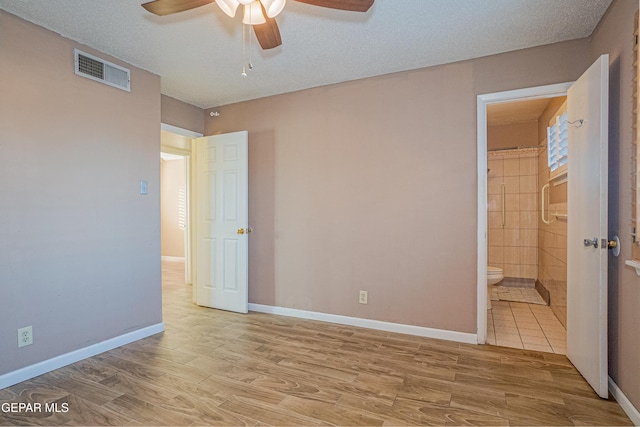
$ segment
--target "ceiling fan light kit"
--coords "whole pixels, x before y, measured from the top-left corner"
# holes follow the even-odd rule
[[[234,17],[238,8],[239,4],[237,0],[218,0],[216,3],[224,13],[230,17]]]
[[[280,14],[284,8],[287,0],[261,0],[262,3],[265,9],[266,13],[269,18],[273,18]]]
[[[248,5],[244,5],[244,9],[243,24],[250,25],[258,25],[266,23],[266,19],[263,13],[261,4],[259,1],[255,1]]]
[[[244,7],[243,23],[249,25],[257,25],[267,23],[262,10],[266,13],[267,17],[272,18],[276,16],[283,10],[287,0],[218,0],[216,2],[223,12],[230,17],[234,17],[237,11],[238,7],[242,4]]]
[[[212,3],[216,2],[222,11],[230,17],[234,17],[239,6],[243,4],[243,24],[251,25],[262,48],[267,49],[274,48],[282,44],[278,27],[274,18],[282,12],[287,0],[153,0],[141,5],[148,11],[157,15],[162,16],[189,10]],[[301,3],[328,8],[356,12],[367,12],[375,0],[295,0]]]

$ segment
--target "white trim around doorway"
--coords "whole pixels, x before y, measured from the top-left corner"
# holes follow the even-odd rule
[[[487,120],[486,109],[488,105],[509,102],[528,100],[539,98],[550,98],[566,95],[573,82],[564,83],[477,95],[477,154],[478,164],[477,168],[478,178],[478,192],[477,253],[477,336],[478,344],[485,344],[487,335],[487,251],[487,161]]]
[[[196,138],[204,136],[202,133],[196,132],[186,129],[175,126],[169,124],[161,123],[161,130],[179,135],[190,138]]]

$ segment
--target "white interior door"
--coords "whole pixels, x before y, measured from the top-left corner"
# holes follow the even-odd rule
[[[248,132],[238,132],[195,139],[196,171],[195,195],[196,199],[196,270],[194,285],[196,292],[196,304],[204,306],[244,313],[248,310]]]
[[[569,125],[568,198],[568,250],[567,295],[567,356],[601,398],[608,398],[607,377],[607,264],[608,252],[606,242],[608,235],[607,223],[608,219],[608,78],[609,60],[608,55],[603,55],[584,73],[569,90],[567,105]]]

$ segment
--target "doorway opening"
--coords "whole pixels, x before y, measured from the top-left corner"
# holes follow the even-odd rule
[[[187,176],[187,156],[179,154],[168,153],[163,151],[160,155],[161,231],[161,248],[163,287],[179,287],[190,283],[187,277],[187,254],[188,240],[187,223],[188,219]]]
[[[561,354],[566,354],[567,249],[567,151],[566,96],[549,98],[539,98],[491,104],[487,106],[487,232],[488,254],[487,344]],[[564,149],[558,150],[555,144],[560,134]]]
[[[170,125],[162,124],[161,129],[160,159],[161,179],[161,249],[163,280],[163,292],[166,286],[173,288],[178,288],[190,302],[195,302],[195,292],[192,287],[192,273],[193,269],[192,226],[191,216],[193,200],[192,195],[192,166],[192,140],[202,136],[202,134]]]
[[[562,104],[572,83],[567,83],[478,96],[477,112],[478,116],[478,302],[478,343],[562,353],[566,353],[566,320],[563,326],[547,303],[553,295],[555,305],[566,307],[566,289],[562,300],[559,289],[551,295],[544,283],[553,288],[544,274],[539,274],[539,259],[548,260],[548,255],[541,252],[539,245],[541,231],[547,231],[540,226],[542,205],[540,193],[541,185],[547,184],[543,168],[538,167],[541,162],[546,166],[546,151],[539,145],[548,139],[537,130],[549,116],[554,115]],[[488,286],[488,267],[499,274],[493,286]],[[532,136],[521,133],[527,128],[531,129]],[[526,299],[540,296],[534,304]],[[548,195],[544,206],[548,209]]]

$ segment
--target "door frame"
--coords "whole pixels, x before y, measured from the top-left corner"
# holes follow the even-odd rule
[[[477,211],[477,343],[485,345],[487,336],[487,263],[488,259],[487,234],[487,164],[487,118],[486,109],[488,105],[506,102],[511,102],[553,97],[566,96],[568,90],[575,82],[565,82],[556,84],[477,95],[477,180],[478,184],[477,197],[478,206]]]
[[[159,151],[184,156],[185,161],[186,183],[185,187],[187,203],[187,208],[185,232],[185,284],[192,284],[192,275],[195,268],[193,254],[192,222],[191,213],[194,212],[194,202],[192,187],[193,178],[191,173],[194,169],[192,163],[193,159],[191,143],[194,138],[202,137],[203,134],[168,124],[161,123],[161,130],[167,132],[189,138],[189,144],[184,146],[168,145],[161,144]],[[192,300],[195,301],[195,289],[192,292]]]

